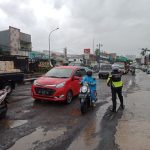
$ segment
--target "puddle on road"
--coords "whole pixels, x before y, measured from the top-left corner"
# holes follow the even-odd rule
[[[66,128],[61,128],[54,130],[48,131],[44,131],[44,129],[40,127],[38,128],[37,128],[35,132],[33,132],[30,134],[24,137],[23,137],[17,141],[16,142],[10,149],[7,150],[28,150],[32,148],[34,147],[32,146],[36,146],[33,144],[38,141],[41,142],[49,141],[50,140],[55,139],[60,136],[64,134],[67,130]]]
[[[71,113],[69,113],[73,116],[77,117],[81,115],[80,109],[75,109],[71,110]]]
[[[92,117],[90,121],[89,119],[89,122],[87,126],[80,134],[70,145],[67,150],[85,150],[83,149],[87,150],[91,150],[97,148],[98,145],[101,140],[99,133],[101,129],[100,126],[100,122],[106,111],[106,110],[110,104],[111,103],[107,103],[105,104],[97,110],[96,115],[97,116],[93,118]],[[84,114],[86,115],[82,117],[84,117],[88,116],[88,114]],[[110,101],[110,98],[106,99],[109,101]]]
[[[31,112],[29,111],[31,110],[25,110],[22,112],[27,113]]]
[[[4,119],[6,120],[2,120],[0,123],[6,128],[13,128],[18,127],[28,122],[28,120],[10,120]]]

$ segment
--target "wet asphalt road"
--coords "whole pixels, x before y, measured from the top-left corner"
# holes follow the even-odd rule
[[[97,85],[98,99],[96,107],[94,110],[90,110],[87,114],[81,116],[80,109],[79,99],[75,97],[72,103],[68,105],[62,103],[42,102],[37,103],[30,97],[31,84],[21,85],[16,87],[16,89],[9,98],[8,112],[6,118],[0,122],[0,150],[10,149],[11,150],[47,150],[52,149],[69,150],[84,149],[89,150],[93,149],[100,150],[98,149],[107,150],[115,150],[120,148],[119,143],[115,140],[116,128],[124,112],[120,110],[115,114],[110,113],[109,109],[111,106],[111,95],[110,88],[106,86],[106,80],[97,79]],[[130,93],[136,89],[135,77],[128,75],[124,75],[123,78],[125,84],[124,86],[123,93],[126,99]],[[140,80],[140,77],[144,75],[140,72],[137,78]],[[147,75],[144,73],[145,77]]]

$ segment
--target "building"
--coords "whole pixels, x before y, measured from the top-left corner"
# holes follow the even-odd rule
[[[20,32],[20,29],[19,29],[9,26],[9,29],[8,30],[0,31],[0,50],[2,55],[12,55],[23,56],[27,56],[28,58],[28,53],[32,50],[31,35],[24,33]]]
[[[68,54],[68,60],[70,63],[73,62],[79,63],[83,63],[84,58],[83,55],[78,55],[72,54]]]
[[[68,60],[67,54],[67,50],[65,47],[63,52],[53,51],[50,52],[50,56],[51,62],[53,66],[66,65],[69,63]],[[47,50],[43,50],[43,53],[47,55],[49,59],[49,51]]]

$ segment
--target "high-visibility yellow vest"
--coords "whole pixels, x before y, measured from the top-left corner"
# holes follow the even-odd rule
[[[122,87],[123,85],[123,81],[122,83],[121,77],[119,81],[113,81],[112,79],[112,75],[109,75],[108,79],[107,80],[107,84],[113,87],[117,88],[118,87]]]

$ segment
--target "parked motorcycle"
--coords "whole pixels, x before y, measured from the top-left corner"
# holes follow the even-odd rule
[[[5,90],[0,90],[0,119],[4,118],[6,116],[7,110],[7,100],[6,102],[7,91]]]
[[[83,85],[82,83],[82,87],[81,85],[79,96],[81,107],[80,106],[81,112],[82,114],[86,113],[90,107],[93,107],[93,105],[90,93],[90,89],[88,83],[84,83]]]

